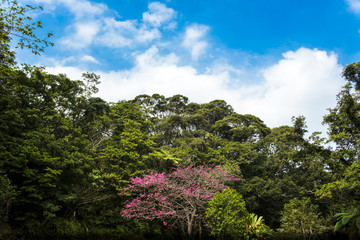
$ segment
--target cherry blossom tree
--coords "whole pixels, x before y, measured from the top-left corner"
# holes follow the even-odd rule
[[[132,178],[129,186],[120,194],[132,196],[132,199],[128,200],[124,208],[121,212],[122,217],[145,220],[160,220],[166,227],[179,229],[185,238],[190,239],[197,233],[201,236],[203,219],[205,219],[205,212],[208,201],[218,192],[226,188],[226,184],[235,181],[241,180],[233,176],[226,170],[219,166],[214,167],[206,165],[197,167],[193,166],[184,167],[176,166],[171,173],[158,173],[150,172],[143,177]]]

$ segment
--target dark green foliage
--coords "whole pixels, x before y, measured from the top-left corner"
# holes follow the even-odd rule
[[[302,236],[303,239],[316,239],[322,232],[326,231],[325,222],[320,216],[319,218],[318,206],[311,203],[310,198],[305,198],[300,199],[296,198],[292,199],[289,203],[285,204],[281,215],[281,227],[280,231]]]
[[[211,234],[215,236],[219,239],[233,239],[244,238],[247,234],[247,221],[246,221],[249,216],[249,214],[246,209],[245,203],[242,197],[236,190],[227,188],[221,192],[216,193],[209,203],[206,211],[207,225]]]
[[[313,144],[311,144],[295,131],[296,127],[285,126],[272,129],[270,133],[256,144],[256,149],[258,154],[253,163],[243,168],[244,176],[247,180],[241,188],[241,190],[247,202],[248,210],[264,216],[266,223],[273,227],[279,227],[280,221],[280,213],[285,203],[289,200],[296,197],[303,196],[314,193],[319,185],[327,182],[330,176],[325,167],[325,162],[328,156],[327,151]]]
[[[269,227],[264,224],[262,216],[258,216],[253,213],[249,214],[246,208],[244,199],[236,190],[227,188],[221,192],[216,193],[214,197],[210,201],[206,210],[207,226],[211,235],[215,236],[219,239],[267,239],[267,237],[271,235],[271,231]]]
[[[0,172],[0,190],[1,188],[0,195],[0,222],[7,222],[8,218],[8,214],[10,210],[10,203],[15,194],[13,190],[13,186],[12,186],[10,181],[6,175],[4,173]]]
[[[339,213],[334,216],[337,218],[337,221],[335,225],[334,230],[337,231],[341,228],[345,226],[350,226],[350,231],[349,235],[351,240],[355,239],[354,240],[359,238],[360,236],[360,210],[359,208],[355,208],[353,211],[345,213]]]
[[[199,225],[199,236],[211,239],[210,232],[220,238],[261,239],[301,239],[305,238],[330,239],[332,234],[348,235],[353,233],[358,221],[353,209],[358,209],[360,197],[359,145],[360,141],[359,92],[357,88],[358,68],[356,64],[344,70],[344,76],[349,82],[338,96],[338,103],[323,120],[329,127],[329,140],[337,147],[333,149],[322,147],[324,142],[315,132],[310,139],[306,139],[306,122],[304,117],[293,118],[293,126],[282,126],[270,129],[256,116],[238,114],[225,101],[217,100],[203,104],[191,103],[187,97],[180,95],[166,97],[158,94],[137,96],[134,100],[110,103],[91,95],[97,91],[98,75],[86,73],[81,80],[72,80],[63,75],[48,74],[41,68],[25,66],[21,69],[0,65],[0,180],[0,237],[39,239],[57,238],[62,239],[174,239],[178,237],[176,231],[171,232],[159,222],[130,222],[122,218],[119,213],[126,200],[117,194],[127,186],[131,178],[143,175],[146,171],[163,172],[170,171],[174,163],[182,166],[211,164],[222,165],[241,180],[223,193],[218,193],[209,206],[209,229]],[[331,233],[337,219],[337,233]],[[273,229],[283,229],[280,231],[271,231],[265,223]],[[308,222],[302,228],[301,221]]]
[[[360,62],[356,62],[358,63],[353,63],[346,66],[343,71],[342,75],[346,80],[355,85],[355,88],[358,92],[360,89]]]
[[[330,113],[324,117],[324,121],[329,127],[329,134],[330,140],[336,144],[336,150],[332,154],[332,158],[328,162],[328,164],[332,170],[337,173],[341,173],[356,160],[359,160],[359,150],[360,128],[360,120],[359,116],[360,106],[360,91],[351,92],[354,90],[348,82],[338,96],[338,102],[336,108],[330,109]]]
[[[0,145],[0,165],[9,178],[14,188],[16,196],[11,203],[10,221],[21,222],[36,219],[40,221],[50,221],[58,216],[69,216],[76,212],[77,208],[85,202],[99,198],[96,193],[99,189],[93,189],[89,175],[94,167],[93,158],[89,141],[81,129],[85,121],[82,106],[86,103],[87,95],[92,94],[86,90],[84,82],[90,84],[97,83],[97,76],[86,73],[83,81],[74,81],[69,79],[64,75],[51,75],[46,73],[41,69],[27,66],[23,69],[13,69],[2,66],[1,72],[0,105],[0,114],[1,118],[0,133],[1,138]]]
[[[360,119],[359,112],[360,108],[359,67],[359,63],[354,63],[344,67],[343,76],[348,82],[338,95],[338,102],[336,108],[330,109],[330,113],[324,117],[324,121],[329,127],[329,134],[330,140],[336,144],[336,149],[332,153],[327,163],[332,173],[332,177],[330,182],[321,186],[316,192],[317,197],[330,203],[329,209],[329,213],[336,216],[338,219],[335,229],[342,231],[348,231],[350,238],[356,239],[358,233],[356,226],[356,219],[353,223],[352,228],[348,228],[344,227],[340,229],[343,225],[347,225],[347,221],[355,217],[359,204],[360,200],[360,193],[359,189],[360,183]]]

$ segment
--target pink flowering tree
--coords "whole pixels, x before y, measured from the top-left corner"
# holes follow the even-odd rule
[[[132,199],[127,201],[125,206],[121,213],[123,217],[136,219],[149,220],[160,220],[166,227],[179,229],[185,238],[190,239],[198,232],[201,238],[202,224],[205,217],[205,212],[208,201],[218,192],[226,188],[226,184],[232,181],[238,181],[239,179],[234,177],[226,170],[219,166],[214,167],[210,166],[197,166],[199,167],[190,166],[183,168],[178,166],[170,173],[158,173],[150,172],[143,177],[132,178],[128,187],[120,194],[132,196]]]

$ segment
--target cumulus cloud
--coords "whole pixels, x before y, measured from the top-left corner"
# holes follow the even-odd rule
[[[157,2],[153,2],[148,5],[149,11],[144,13],[143,14],[143,19],[144,23],[148,24],[155,27],[159,27],[166,23],[168,23],[175,18],[176,14],[176,13],[173,9],[169,8],[167,8],[164,4]]]
[[[82,62],[86,62],[99,64],[99,61],[98,61],[93,57],[89,55],[85,55],[81,57],[80,60]]]
[[[283,54],[283,59],[274,65],[263,70],[264,83],[239,90],[240,96],[234,105],[239,111],[253,114],[260,117],[272,127],[280,125],[290,124],[290,120],[291,116],[295,116],[304,115],[308,120],[309,126],[312,130],[321,129],[322,118],[327,112],[327,108],[335,106],[336,100],[336,95],[340,90],[342,83],[341,74],[342,68],[337,62],[337,56],[333,53],[329,53],[315,49],[301,48],[294,52],[292,51]]]
[[[101,15],[107,11],[108,9],[106,5],[101,3],[98,3],[90,2],[86,0],[62,0],[58,1],[61,2],[66,5],[66,6],[77,18],[90,17],[88,16],[95,17]]]
[[[113,18],[106,18],[103,25],[101,34],[99,35],[97,40],[97,44],[116,48],[127,47],[131,47],[137,44],[150,42],[156,39],[160,38],[161,34],[159,30],[155,28],[151,29],[146,28],[144,25],[139,24],[136,20],[132,20],[118,21]]]
[[[173,21],[176,16],[176,12],[172,9],[161,3],[157,2],[153,2],[148,5],[148,11],[143,14],[143,20],[130,19],[126,20],[118,20],[110,13],[106,5],[94,3],[86,0],[61,0],[57,1],[47,0],[36,0],[46,2],[55,6],[61,4],[68,8],[74,14],[75,18],[74,23],[67,28],[67,32],[72,34],[64,36],[60,42],[63,46],[75,49],[83,49],[91,45],[104,46],[112,48],[135,47],[141,44],[149,43],[161,37],[161,30],[174,29],[177,23]]]
[[[92,17],[97,16],[102,14],[109,9],[107,7],[105,4],[100,3],[96,3],[85,0],[31,0],[34,2],[38,4],[45,4],[46,9],[54,9],[58,6],[63,6],[65,7],[77,17],[75,18]]]
[[[71,26],[67,29],[68,32],[72,32],[72,34],[61,39],[60,42],[62,45],[71,48],[82,49],[87,47],[92,44],[95,38],[101,27],[99,23],[94,21],[90,21],[86,22],[78,22]]]
[[[190,97],[193,101],[202,102],[213,100],[215,96],[219,97],[224,96],[228,93],[226,86],[230,79],[226,72],[200,74],[196,69],[190,66],[179,66],[179,59],[175,54],[171,54],[163,56],[159,55],[157,47],[152,47],[145,52],[136,56],[136,64],[132,69],[124,71],[117,71],[106,73],[101,73],[103,81],[100,87],[100,95],[104,97],[107,96],[107,100],[114,101],[121,99],[131,99],[140,94],[148,94],[159,93],[168,96],[178,94],[182,94]]]
[[[350,8],[350,10],[358,14],[360,14],[360,0],[346,0],[346,1],[348,4]]]
[[[68,77],[73,80],[81,80],[82,78],[82,74],[88,72],[86,71],[88,70],[77,67],[71,66],[58,65],[56,66],[50,67],[46,67],[46,71],[52,74],[64,74]]]
[[[208,46],[208,44],[206,40],[204,40],[204,38],[210,27],[203,25],[194,24],[186,28],[186,29],[183,41],[183,46],[185,46],[191,53],[193,60],[197,60],[205,51]]]

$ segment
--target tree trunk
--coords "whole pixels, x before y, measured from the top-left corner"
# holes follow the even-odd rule
[[[193,224],[195,219],[196,213],[196,208],[195,208],[192,213],[190,213],[187,217],[188,222],[187,226],[187,230],[188,240],[191,240],[193,236],[192,237],[193,233]]]
[[[201,221],[199,221],[199,239],[201,240],[202,238],[202,230]]]
[[[190,216],[190,213],[187,217],[188,222],[187,225],[187,236],[188,240],[191,240],[192,238],[192,216]]]

